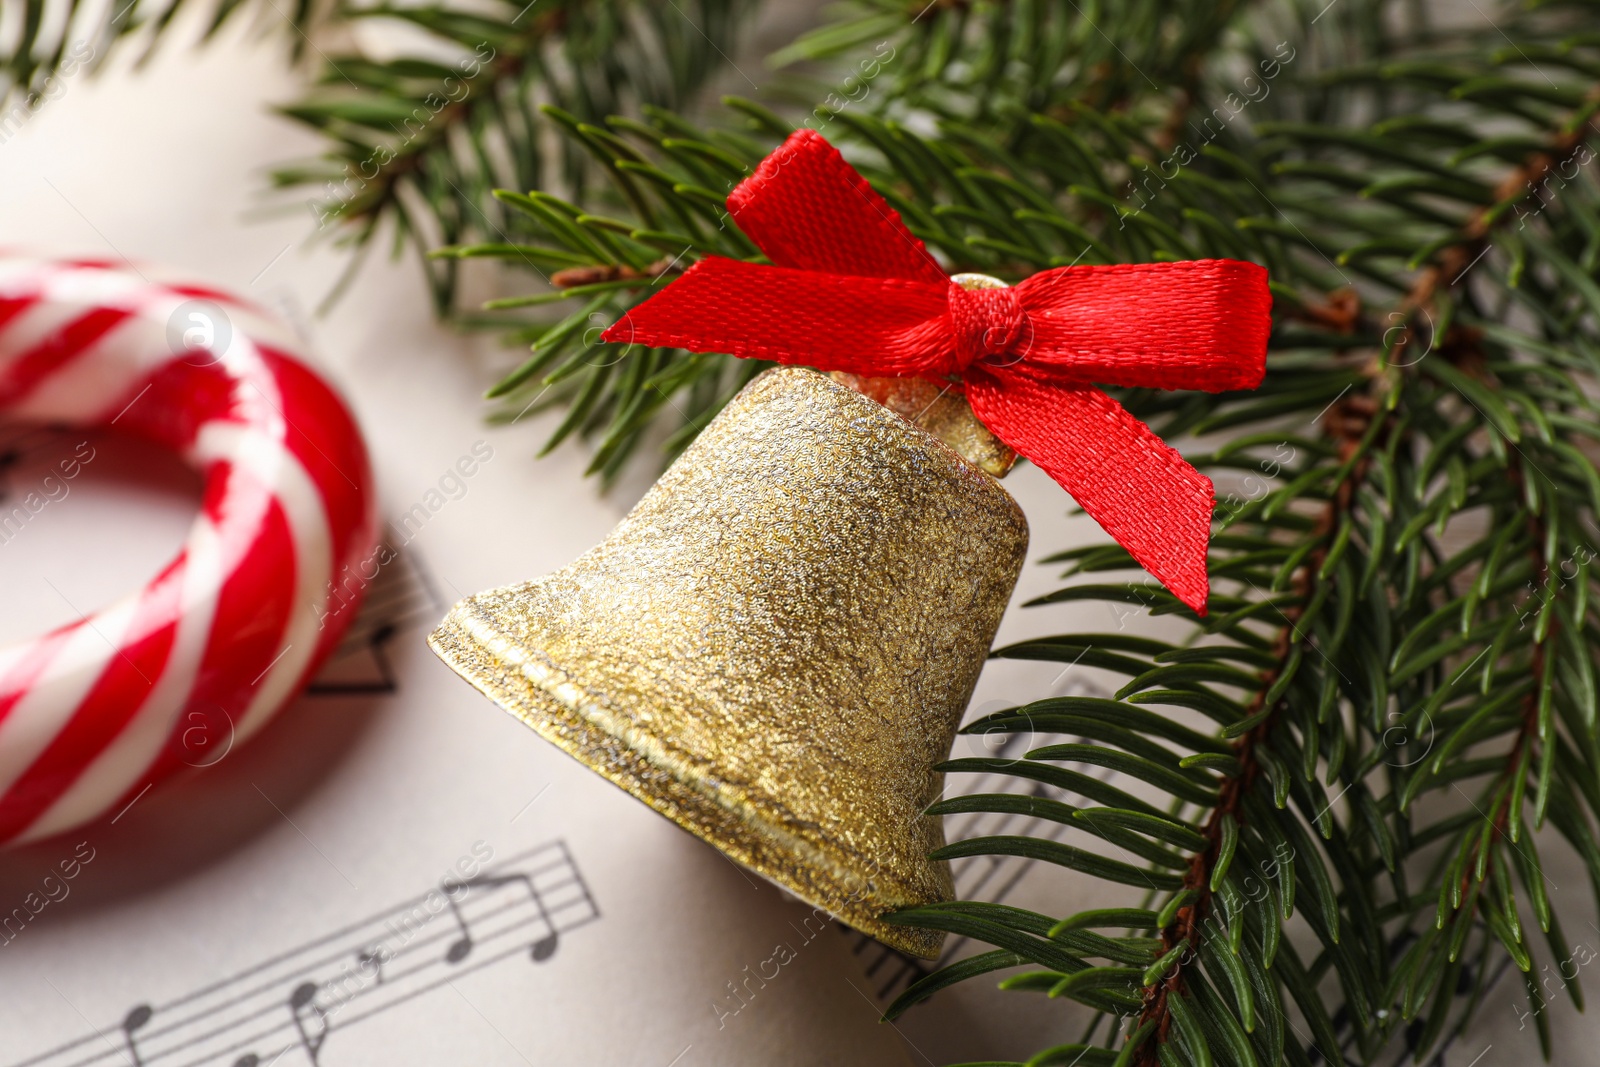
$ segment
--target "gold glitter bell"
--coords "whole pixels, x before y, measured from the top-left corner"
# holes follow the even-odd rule
[[[470,682],[550,741],[740,863],[891,946],[932,959],[944,934],[883,923],[883,912],[953,898],[949,865],[928,858],[944,842],[941,821],[923,813],[943,789],[935,764],[946,757],[1023,561],[1028,529],[1019,507],[995,480],[1015,458],[974,419],[963,398],[915,380],[858,380],[789,368],[766,371],[732,401],[602,544],[551,577],[475,595],[458,603],[429,641],[436,652]]]

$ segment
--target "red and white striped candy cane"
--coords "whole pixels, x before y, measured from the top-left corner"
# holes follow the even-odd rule
[[[297,692],[336,643],[353,610],[327,611],[333,576],[359,573],[377,534],[369,459],[351,415],[329,386],[292,354],[289,331],[255,307],[226,294],[194,286],[154,284],[129,267],[99,261],[50,261],[0,258],[0,421],[113,428],[169,447],[205,478],[201,510],[178,555],[146,586],[86,618],[0,652],[0,842],[19,842],[59,833],[130,804],[149,784],[195,763],[184,736],[198,721],[241,742],[255,732]],[[224,310],[225,326],[174,345],[170,325],[181,306],[199,299]],[[17,502],[0,503],[1,520]]]

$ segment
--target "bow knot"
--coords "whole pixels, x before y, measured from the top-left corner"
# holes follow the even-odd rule
[[[1264,269],[1252,263],[1224,260],[1060,267],[1039,273],[1011,287],[965,288],[943,270],[890,206],[819,134],[800,129],[728,196],[728,207],[738,226],[766,255],[771,265],[707,256],[603,333],[604,340],[725,353],[864,375],[957,379],[975,415],[995,436],[1050,475],[1143,566],[1197,613],[1204,614],[1209,589],[1206,560],[1214,498],[1212,483],[1096,385],[1220,391],[1258,386],[1264,371],[1271,302]]]
[[[1003,286],[966,288],[952,279],[948,299],[948,312],[953,335],[947,351],[948,373],[958,375],[966,371],[972,364],[988,357],[1007,355],[1014,357],[1003,362],[1009,363],[1025,357],[1027,352],[1012,351],[1026,331],[1027,316],[1014,289]]]

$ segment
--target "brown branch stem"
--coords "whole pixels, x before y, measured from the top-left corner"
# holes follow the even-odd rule
[[[1258,692],[1246,711],[1246,717],[1259,713],[1296,644],[1309,644],[1309,634],[1297,633],[1303,605],[1310,602],[1333,535],[1345,517],[1371,464],[1358,450],[1374,418],[1380,417],[1380,406],[1368,394],[1357,394],[1337,401],[1325,417],[1324,430],[1338,441],[1341,465],[1351,463],[1345,477],[1335,486],[1312,534],[1319,542],[1296,573],[1295,581],[1300,603],[1284,611],[1286,623],[1279,631],[1272,650],[1278,666],[1262,673]],[[1215,900],[1209,884],[1219,854],[1225,818],[1244,824],[1243,802],[1262,772],[1256,752],[1266,743],[1278,720],[1277,711],[1286,698],[1279,696],[1277,708],[1253,728],[1234,741],[1233,752],[1239,771],[1222,782],[1216,803],[1202,831],[1207,845],[1192,856],[1181,890],[1194,890],[1197,899],[1177,912],[1173,923],[1162,932],[1162,954],[1183,946],[1194,949]],[[1146,987],[1138,1025],[1156,1022],[1155,1040],[1144,1043],[1133,1061],[1137,1067],[1158,1067],[1157,1045],[1166,1039],[1172,1021],[1167,1000],[1184,992],[1184,968],[1181,961],[1153,986]]]

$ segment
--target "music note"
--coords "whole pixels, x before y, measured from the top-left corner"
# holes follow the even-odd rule
[[[233,1067],[259,1067],[260,1059],[258,1055],[254,1053],[248,1053],[238,1058],[233,1065]]]
[[[469,956],[474,946],[470,928],[455,899],[455,890],[464,890],[468,884],[458,881],[450,881],[443,884],[442,888],[448,905],[458,925],[461,936],[448,947],[445,957],[446,961],[452,964],[458,964]]]
[[[370,946],[357,953],[357,966],[360,971],[374,978],[374,984],[381,985],[384,980],[384,965],[389,961],[389,955],[386,949],[381,946]]]
[[[319,1066],[319,1053],[328,1033],[326,1014],[314,1001],[320,987],[316,983],[307,981],[297,986],[291,995],[288,1004],[303,1047],[313,1067]],[[309,1007],[315,1015],[319,1031],[314,1036],[308,1033],[302,1013]]]
[[[129,1055],[135,1067],[143,1067],[143,1061],[138,1050],[134,1035],[136,1031],[147,1025],[153,1015],[153,1010],[149,1004],[135,1006],[125,1017],[121,1026]]]
[[[372,554],[381,566],[368,587],[365,598],[327,666],[307,690],[318,695],[390,694],[398,690],[398,676],[390,660],[389,644],[399,633],[434,617],[444,606],[415,549],[402,549],[404,542],[386,542]]]
[[[466,881],[449,881],[443,886],[445,897],[461,931],[461,937],[449,946],[445,959],[452,964],[459,963],[470,955],[474,946],[469,926],[456,900],[454,891],[480,887],[490,889],[509,884],[521,884],[526,888],[545,925],[547,933],[530,946],[530,957],[535,962],[543,962],[554,956],[559,946],[559,933],[541,895],[527,874],[508,874],[504,875],[480,875]]]

